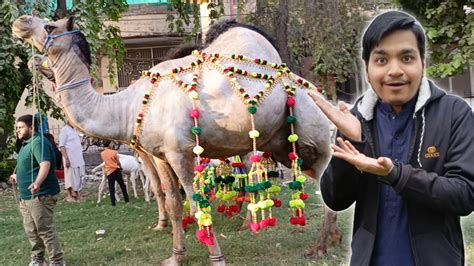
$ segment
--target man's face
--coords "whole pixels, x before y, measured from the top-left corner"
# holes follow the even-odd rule
[[[411,100],[416,94],[419,88],[423,74],[423,68],[424,64],[420,56],[416,38],[413,32],[408,30],[398,30],[384,37],[379,44],[371,51],[369,61],[366,68],[368,80],[372,87],[383,102],[390,104],[398,113],[401,109],[401,106]]]
[[[16,127],[16,133],[18,138],[23,140],[27,140],[28,139],[32,136],[32,128],[27,126],[28,125],[23,122],[17,122]]]

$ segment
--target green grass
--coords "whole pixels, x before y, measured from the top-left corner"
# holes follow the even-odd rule
[[[171,227],[159,232],[151,231],[149,226],[156,222],[156,204],[144,202],[143,197],[137,200],[132,199],[131,204],[126,205],[120,201],[115,208],[110,206],[109,199],[105,199],[98,206],[95,202],[97,188],[93,186],[85,190],[85,201],[78,204],[66,203],[62,198],[55,209],[55,221],[68,265],[146,265],[157,264],[170,256],[172,242]],[[237,231],[243,221],[236,215],[231,219],[218,214],[214,215],[216,232],[227,263],[231,265],[336,265],[347,264],[351,229],[352,209],[341,213],[338,218],[338,226],[343,232],[343,245],[329,248],[327,256],[317,261],[305,259],[302,254],[317,241],[322,220],[321,197],[312,194],[306,207],[309,224],[305,227],[295,227],[288,224],[289,211],[285,208],[275,208],[274,214],[278,219],[278,227],[265,229],[255,236],[248,231],[241,232]],[[15,204],[12,192],[0,192],[0,265],[26,265],[29,261],[29,244],[23,231],[20,214]],[[208,265],[208,249],[198,243],[194,235],[195,227],[193,226],[186,231],[187,265]],[[472,214],[463,220],[468,265],[474,265],[474,230],[474,218]],[[104,238],[98,242],[95,232],[98,229],[105,229],[106,233]],[[306,192],[313,193],[316,188],[314,184],[310,184]],[[283,198],[286,203],[289,191],[285,190],[282,194],[287,194]]]

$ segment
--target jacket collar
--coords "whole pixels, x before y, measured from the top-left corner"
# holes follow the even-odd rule
[[[374,115],[374,109],[378,99],[377,95],[370,84],[368,89],[362,96],[360,100],[357,105],[357,109],[360,113],[364,119],[368,121],[373,119]],[[426,103],[431,96],[431,92],[429,83],[427,78],[424,76],[421,82],[419,91],[418,96],[415,107],[415,113],[420,110]]]

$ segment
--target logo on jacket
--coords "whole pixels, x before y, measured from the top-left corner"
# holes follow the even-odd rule
[[[436,147],[434,146],[430,146],[427,148],[427,152],[425,153],[425,157],[426,159],[431,158],[436,158],[440,156],[440,154]]]

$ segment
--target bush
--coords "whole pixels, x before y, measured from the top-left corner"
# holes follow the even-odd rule
[[[14,160],[9,160],[1,162],[0,163],[0,182],[6,182],[9,178],[11,174],[12,175],[16,165],[16,161]]]

